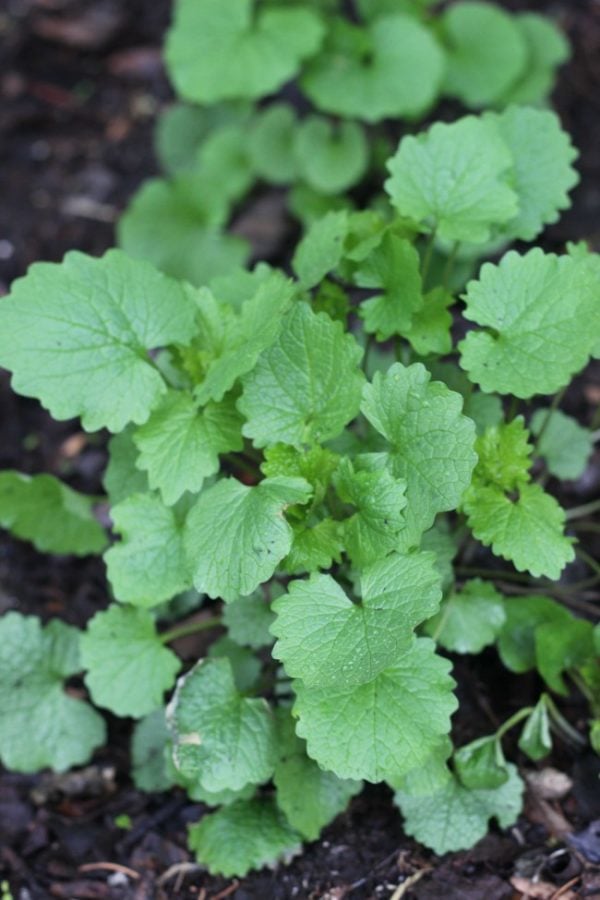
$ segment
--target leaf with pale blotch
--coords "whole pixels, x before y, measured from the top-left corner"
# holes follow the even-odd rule
[[[273,716],[265,700],[244,698],[237,690],[229,660],[222,658],[202,661],[179,680],[176,691],[167,711],[167,721],[172,735],[175,764],[185,777],[198,779],[208,791],[238,790],[249,784],[261,784],[272,776],[276,760],[276,736]]]

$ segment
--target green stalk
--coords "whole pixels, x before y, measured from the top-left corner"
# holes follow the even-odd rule
[[[566,518],[568,522],[574,519],[582,518],[590,514],[592,514],[600,510],[600,499],[581,505],[566,510]]]
[[[519,710],[503,723],[497,731],[495,737],[499,740],[510,730],[530,715],[533,711],[534,707],[531,706],[525,707]]]
[[[551,719],[557,730],[561,732],[574,743],[581,746],[585,746],[587,742],[571,725],[560,712],[552,699],[548,694],[544,694],[544,701]],[[570,673],[572,678],[574,673]],[[573,678],[576,684],[578,682]]]
[[[421,273],[423,288],[425,291],[428,274],[431,265],[436,235],[436,228],[431,233],[424,253]]]
[[[200,619],[194,622],[174,627],[160,635],[160,639],[163,644],[169,643],[180,638],[214,628],[219,627],[222,623],[221,617],[212,617],[210,618]]]
[[[442,288],[447,292],[450,279],[454,266],[460,244],[460,241],[456,240],[453,245],[453,246],[444,266],[442,277]]]

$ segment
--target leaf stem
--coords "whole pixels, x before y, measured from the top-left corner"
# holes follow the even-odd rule
[[[421,274],[423,289],[425,291],[427,279],[431,265],[432,259],[436,236],[436,229],[434,228],[431,233],[427,243],[423,257],[421,272]]]
[[[512,581],[531,585],[535,581],[531,576],[503,570],[472,567],[466,566],[456,566],[455,570],[457,574],[475,577]]]
[[[514,714],[501,725],[496,732],[496,738],[499,740],[510,730],[533,712],[534,707],[530,706],[526,707],[523,707]]]
[[[590,555],[585,551],[580,548],[576,548],[575,552],[578,557],[582,560],[598,575],[600,575],[600,564]]]
[[[544,694],[543,698],[550,717],[557,729],[560,731],[573,742],[581,746],[585,746],[587,742],[582,736],[566,719],[559,710],[554,701],[548,694]],[[570,673],[572,678],[574,673]],[[573,678],[576,684],[578,682]]]
[[[550,406],[547,408],[545,416],[540,429],[538,433],[534,444],[533,455],[538,457],[540,443],[551,420],[553,414],[557,409],[565,395],[567,387],[564,387],[553,396]]]
[[[175,627],[161,634],[160,639],[163,644],[169,643],[180,638],[195,634],[202,631],[211,629],[219,626],[223,623],[221,617],[211,617],[202,619]]]
[[[448,287],[456,259],[460,244],[460,240],[456,240],[453,245],[453,246],[444,266],[442,277],[442,285],[443,290],[448,291]]]
[[[599,510],[600,510],[600,499],[565,510],[567,522],[575,519],[582,518]]]

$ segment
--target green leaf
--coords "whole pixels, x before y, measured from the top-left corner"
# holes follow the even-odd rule
[[[127,429],[111,438],[108,444],[108,463],[104,473],[103,484],[112,506],[116,505],[131,495],[138,493],[145,493],[149,491],[148,480],[146,474],[137,468],[138,450],[133,440],[134,428],[130,425]]]
[[[362,302],[360,313],[366,332],[376,334],[377,341],[384,341],[395,335],[403,335],[409,330],[414,316],[423,305],[422,286],[419,254],[410,242],[389,232],[383,238],[380,244],[368,257],[355,276],[356,283],[363,288],[383,288],[385,292]]]
[[[228,214],[229,203],[225,194],[219,192],[220,185],[207,183],[206,178],[186,173],[171,180],[153,179],[144,183],[120,218],[117,229],[118,243],[132,257],[150,260],[164,273],[199,286],[205,284],[214,277],[225,274],[233,268],[244,265],[249,255],[249,247],[245,240],[223,233],[222,225]]]
[[[139,468],[147,471],[150,488],[159,489],[166,505],[172,505],[187,491],[194,493],[199,492],[206,478],[219,472],[219,453],[242,450],[241,420],[231,397],[218,404],[210,401],[201,411],[190,394],[182,391],[170,391],[152,414],[148,422],[135,432],[134,441],[140,452],[137,462]]]
[[[78,252],[69,252],[62,263],[34,263],[26,276],[15,281],[10,296],[0,304],[0,364],[13,372],[13,388],[23,395],[39,399],[55,419],[62,420],[80,416],[85,430],[92,431],[105,427],[116,433],[131,421],[142,424],[166,389],[163,379],[153,366],[147,351],[173,342],[188,343],[193,335],[194,307],[189,289],[168,279],[146,262],[134,261],[118,250],[111,250],[98,260]]]
[[[510,772],[503,753],[501,743],[495,734],[477,739],[455,751],[453,759],[457,777],[463,786],[470,790],[489,790],[499,788],[509,780]]]
[[[202,179],[202,184],[213,185],[217,196],[221,195],[228,206],[243,198],[255,180],[246,140],[247,132],[247,122],[224,125],[211,131],[199,149],[197,155],[197,170]]]
[[[374,122],[390,117],[415,117],[424,113],[436,99],[443,75],[444,55],[431,31],[409,16],[396,14],[379,18],[364,29],[339,20],[333,24],[322,52],[307,66],[301,82],[303,89],[318,108],[334,115]]]
[[[181,665],[174,653],[163,645],[157,633],[153,616],[148,610],[113,605],[107,610],[97,613],[89,623],[81,639],[81,664],[87,671],[85,682],[95,703],[110,710],[117,715],[139,718],[151,712],[163,703],[164,693],[172,687]]]
[[[265,480],[255,487],[248,487],[231,478],[222,480],[202,493],[187,517],[185,539],[188,556],[192,564],[194,586],[202,593],[232,601],[251,593],[263,582],[270,578],[277,565],[290,550],[293,534],[292,529],[283,516],[283,512],[288,505],[308,502],[312,490],[304,479],[279,477]]]
[[[338,435],[345,425],[357,415],[364,378],[359,366],[363,352],[352,335],[344,332],[340,322],[333,322],[326,314],[314,314],[306,303],[297,303],[287,315],[277,341],[263,353],[254,369],[243,380],[244,391],[237,406],[247,420],[242,432],[260,447],[279,442],[297,445],[314,441],[323,442]]]
[[[528,55],[528,61],[526,69],[517,82],[511,85],[502,101],[525,105],[534,105],[542,103],[552,90],[556,68],[570,57],[570,46],[563,32],[547,16],[526,12],[515,15],[514,20],[525,38]]]
[[[540,408],[535,411],[530,422],[531,431],[536,436],[541,435],[536,446],[536,453],[545,459],[548,471],[560,479],[578,479],[585,470],[594,445],[590,431],[582,426],[574,419],[560,411]]]
[[[560,211],[570,207],[569,191],[579,182],[579,176],[572,164],[578,155],[567,133],[563,130],[556,114],[547,110],[539,110],[523,107],[512,107],[500,114],[488,113],[483,118],[495,124],[501,137],[510,149],[514,162],[514,178],[512,185],[519,198],[519,214],[501,228],[502,235],[510,239],[533,240],[543,229],[545,225],[557,222]]]
[[[563,532],[565,517],[564,511],[553,497],[548,494],[537,484],[523,484],[518,489],[516,497],[505,494],[499,487],[480,485],[469,490],[463,500],[463,507],[473,534],[485,545],[491,547],[494,554],[512,562],[518,571],[527,571],[536,577],[544,576],[557,581],[564,566],[574,559],[573,539],[565,536]]]
[[[270,630],[278,639],[272,651],[274,657],[282,662],[289,677],[301,679],[306,688],[330,688],[337,691],[374,681],[412,646],[414,628],[438,608],[441,597],[440,582],[432,553],[416,553],[406,556],[395,554],[364,568],[361,577],[362,602],[352,602],[343,590],[331,576],[319,574],[306,581],[292,581],[287,592],[272,604],[277,617]]]
[[[223,609],[223,623],[227,626],[230,637],[238,644],[256,649],[271,645],[273,640],[269,629],[275,617],[265,599],[262,589],[257,591],[245,597],[240,598],[229,604]]]
[[[474,475],[475,479],[486,484],[492,484],[507,492],[530,480],[529,470],[531,463],[530,457],[533,449],[528,440],[528,433],[521,415],[509,422],[488,427],[477,439],[475,448],[479,458]]]
[[[534,631],[536,664],[540,674],[550,688],[557,693],[566,696],[570,693],[563,677],[564,673],[582,666],[595,656],[592,623],[570,616],[561,622],[552,621],[541,624]]]
[[[294,721],[287,710],[282,709],[278,721],[278,731],[280,754],[275,770],[274,781],[277,792],[277,804],[284,813],[290,825],[308,840],[317,840],[322,829],[347,807],[349,800],[361,790],[362,782],[340,779],[331,772],[326,772],[307,756],[304,743],[296,736]]]
[[[476,458],[474,451],[475,430],[472,422],[461,414],[462,398],[439,382],[431,382],[429,373],[420,363],[406,367],[396,362],[385,375],[376,372],[372,384],[365,386],[361,410],[377,431],[386,438],[390,446],[383,458],[395,478],[403,479],[407,482],[406,535],[417,546],[420,535],[432,525],[436,514],[456,508],[470,481]]]
[[[447,523],[444,519],[440,519],[433,528],[426,532],[422,537],[420,549],[424,551],[431,551],[436,555],[435,566],[441,578],[441,585],[443,592],[454,583],[454,570],[453,561],[459,550],[457,536],[449,532]]]
[[[238,790],[249,784],[259,784],[268,780],[272,775],[276,760],[276,742],[274,722],[266,700],[244,698],[236,688],[230,663],[226,658],[203,660],[180,679],[174,696],[167,710],[167,720],[173,739],[175,764],[185,777],[197,777],[202,786],[209,791]]]
[[[323,34],[323,27],[318,17],[308,9],[261,8],[251,0],[237,0],[225,6],[218,0],[178,0],[174,22],[168,34],[165,53],[168,69],[178,94],[187,99],[204,105],[227,99],[245,98],[254,99],[272,93],[297,74],[301,61],[318,50]]]
[[[498,639],[498,650],[503,663],[509,670],[521,674],[536,667],[535,631],[538,627],[546,623],[556,623],[561,629],[572,616],[562,605],[547,597],[535,595],[505,598],[505,606],[506,620]]]
[[[507,828],[515,822],[522,808],[523,784],[514,765],[508,764],[509,780],[498,789],[474,791],[464,788],[455,777],[450,777],[443,788],[430,796],[412,796],[402,792],[396,793],[396,801],[404,815],[404,831],[440,855],[453,851],[470,848],[486,834],[490,818],[495,818],[501,827]]]
[[[331,121],[319,116],[307,116],[298,127],[294,148],[301,176],[311,188],[325,195],[335,195],[346,191],[358,182],[364,174],[369,162],[369,145],[363,128],[354,122],[343,121],[334,126]]]
[[[552,749],[552,741],[547,706],[544,696],[542,696],[527,719],[519,738],[518,746],[531,760],[537,761],[549,755]]]
[[[479,653],[485,647],[494,643],[505,622],[504,599],[491,583],[476,578],[466,582],[461,591],[452,593],[443,603],[440,612],[426,623],[426,633],[435,638],[439,644],[447,650],[460,653]]]
[[[498,264],[484,263],[478,281],[472,281],[467,285],[465,318],[483,326],[483,330],[472,330],[459,345],[462,366],[482,390],[528,398],[534,395],[555,393],[569,381],[586,363],[600,330],[597,314],[597,290],[588,260],[545,253],[538,247],[522,256],[511,250]]]
[[[274,103],[258,113],[252,125],[248,138],[248,151],[255,173],[270,184],[286,185],[298,178],[298,161],[295,156],[295,143],[297,131],[297,123],[294,107],[284,103]]]
[[[146,494],[136,494],[113,507],[111,513],[115,530],[123,539],[108,550],[104,557],[107,567],[107,573],[117,599],[140,607],[153,607],[191,587],[190,567],[184,553],[183,540],[183,527],[175,510],[165,506],[157,496]]]
[[[499,396],[495,395],[485,394],[479,391],[472,391],[466,400],[464,410],[465,414],[475,422],[478,436],[482,434],[490,427],[498,425],[502,422],[504,414],[501,400]]]
[[[301,851],[301,838],[288,824],[283,814],[277,808],[273,799],[264,798],[237,802],[209,815],[204,815],[200,822],[189,828],[188,843],[200,862],[213,874],[219,874],[226,877],[246,875],[250,870],[268,866],[273,867],[278,860],[292,857]]]
[[[255,366],[262,352],[271,346],[280,332],[284,315],[289,308],[295,293],[295,286],[280,273],[274,273],[270,277],[259,283],[255,293],[243,303],[239,317],[235,318],[225,316],[221,324],[223,331],[222,341],[208,367],[203,382],[196,390],[196,397],[201,404],[211,400],[220,401],[240,377],[250,372]],[[203,292],[199,300],[201,313],[204,306],[206,315],[213,319],[215,313],[214,300],[209,292]],[[210,346],[210,332],[206,338]]]
[[[249,104],[241,103],[220,104],[219,106],[202,108],[198,106],[184,103],[175,103],[162,111],[156,122],[154,137],[155,151],[162,169],[170,175],[196,168],[197,162],[198,150],[209,135],[225,126],[247,124],[250,112]]]
[[[78,659],[79,631],[54,619],[44,629],[37,618],[23,616],[16,612],[9,612],[0,618],[0,738],[0,756],[5,767],[15,771],[30,773],[48,767],[60,772],[88,761],[94,749],[104,743],[106,735],[103,719],[88,704],[67,694],[64,688],[64,680],[82,669]]]
[[[468,107],[475,108],[492,105],[501,98],[525,71],[527,64],[527,44],[521,29],[513,16],[496,6],[481,2],[458,2],[449,7],[441,18],[442,33],[449,48],[444,87],[445,93],[458,98]]]
[[[87,496],[73,490],[51,475],[39,475],[31,477],[15,471],[5,470],[0,473],[0,527],[8,529],[15,537],[30,541],[42,552],[83,556],[102,552],[107,542],[106,533],[93,514],[93,508],[97,498]]]
[[[275,444],[264,450],[264,460],[261,466],[261,471],[268,477],[286,476],[290,477],[303,478],[312,485],[316,502],[322,502],[341,458],[331,450],[315,445],[304,451],[285,444]]]
[[[444,355],[450,353],[452,349],[452,342],[451,329],[453,322],[452,314],[447,310],[454,302],[454,297],[441,287],[432,290],[425,295],[423,305],[415,311],[409,327],[405,331],[404,335],[418,354],[425,356],[432,354]]]
[[[168,769],[165,757],[165,751],[169,737],[164,708],[155,710],[137,722],[134,728],[131,743],[132,776],[136,789],[148,792],[163,792],[172,786],[174,782]]]
[[[470,115],[450,124],[437,122],[425,132],[415,136],[410,135],[403,138],[396,153],[387,163],[391,176],[384,184],[393,205],[401,215],[413,218],[424,232],[434,232],[446,240],[479,243],[489,240],[495,227],[513,219],[518,214],[518,199],[508,180],[513,162],[510,151],[491,122]]]
[[[322,218],[313,223],[297,246],[292,261],[292,265],[303,287],[311,288],[321,282],[325,276],[337,266],[343,255],[343,244],[348,228],[348,215],[346,210],[329,212]]]
[[[311,688],[298,681],[295,686],[297,697],[294,713],[298,718],[297,733],[307,741],[307,752],[319,765],[343,778],[364,779],[371,782],[386,780],[393,781],[422,763],[450,728],[450,717],[457,705],[452,690],[454,683],[448,674],[450,663],[435,654],[433,642],[420,638],[394,664],[366,684],[342,686],[338,688]]]
[[[397,534],[404,528],[405,522],[403,512],[406,502],[406,483],[395,479],[386,468],[370,471],[355,470],[349,459],[343,459],[334,478],[337,493],[342,500],[356,508],[356,512],[342,523],[345,548],[354,566],[363,567],[383,557],[398,545]]]

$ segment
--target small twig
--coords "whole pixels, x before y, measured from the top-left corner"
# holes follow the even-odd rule
[[[561,886],[550,896],[549,900],[556,900],[565,894],[569,891],[571,887],[574,887],[576,883],[580,881],[582,875],[577,875]]]
[[[401,900],[410,889],[425,875],[432,871],[432,867],[428,866],[412,874],[403,882],[399,885],[391,896],[389,900]]]
[[[157,885],[161,887],[172,878],[176,878],[175,891],[179,891],[181,887],[181,883],[186,876],[193,874],[201,870],[201,866],[195,863],[187,862],[182,862],[171,865],[157,880]]]
[[[236,879],[232,884],[218,893],[213,896],[210,900],[223,900],[230,895],[235,892],[240,885],[240,882]]]
[[[109,862],[98,862],[94,863],[81,864],[78,868],[78,872],[90,872],[96,870],[104,870],[121,873],[134,880],[139,880],[141,876],[138,872],[126,866],[120,864]]]

